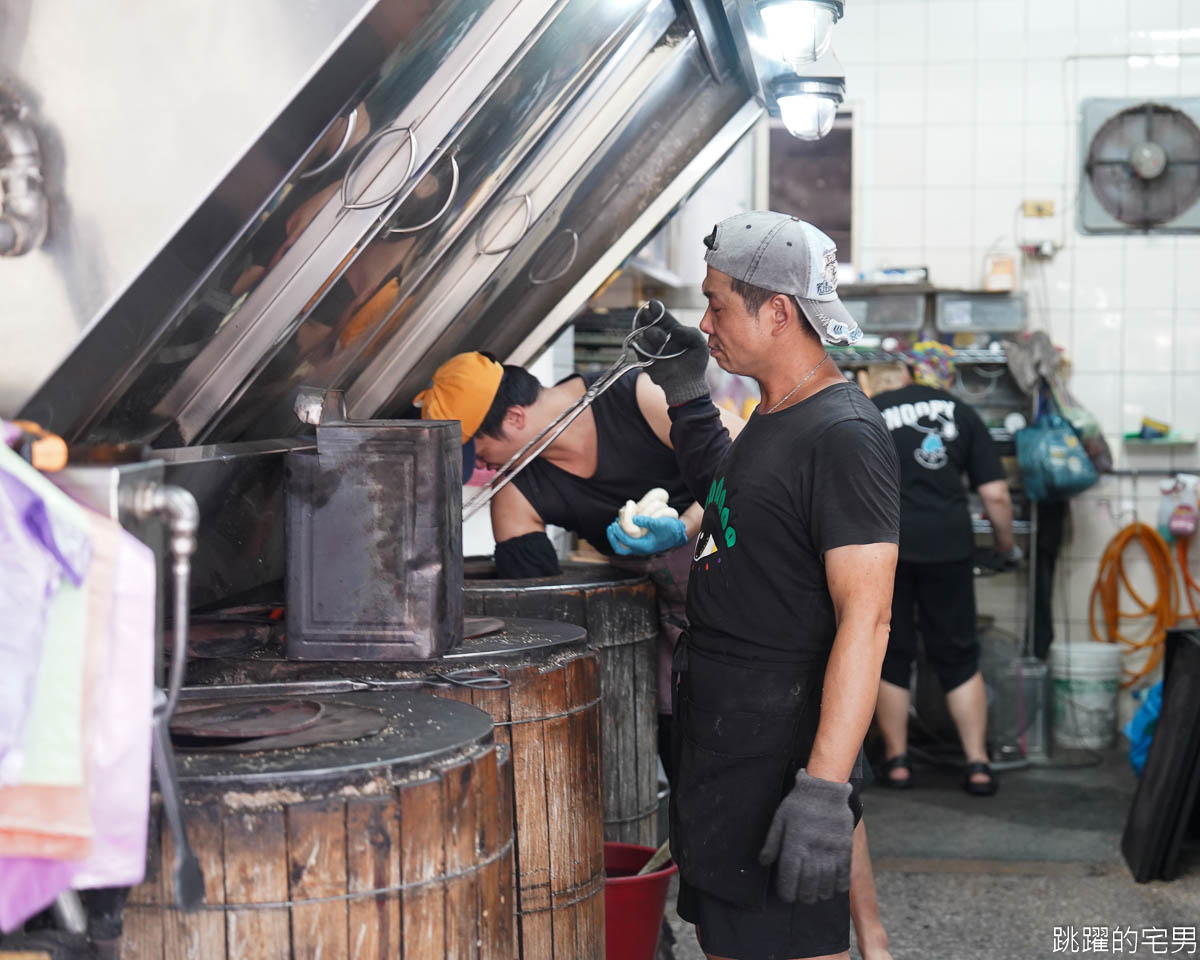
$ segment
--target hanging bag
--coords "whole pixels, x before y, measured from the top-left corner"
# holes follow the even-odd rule
[[[1026,492],[1030,499],[1037,502],[1063,501],[1093,486],[1098,480],[1098,473],[1073,426],[1062,416],[1052,398],[1043,393],[1041,406],[1043,411],[1034,424],[1017,432],[1015,439],[1018,463],[1022,473]]]

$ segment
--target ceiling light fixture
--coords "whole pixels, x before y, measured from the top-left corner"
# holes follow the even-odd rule
[[[827,135],[834,125],[838,107],[845,100],[845,73],[835,55],[830,50],[817,62],[807,66],[798,75],[779,75],[769,83],[769,93],[785,126],[792,135],[803,140],[818,140]]]
[[[766,39],[788,65],[797,70],[805,65],[818,61],[830,48],[834,24],[843,16],[844,7],[842,0],[758,0],[757,6]]]

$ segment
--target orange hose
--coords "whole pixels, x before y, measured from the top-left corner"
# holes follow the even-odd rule
[[[1200,594],[1200,586],[1191,575],[1188,556],[1191,537],[1178,539],[1176,543],[1178,562],[1184,584],[1184,596],[1187,602],[1191,618],[1200,623],[1200,614],[1197,609],[1196,596]]]
[[[1175,625],[1178,619],[1178,589],[1169,548],[1159,533],[1147,524],[1134,523],[1119,531],[1105,548],[1089,603],[1089,622],[1093,639],[1099,642],[1120,642],[1126,654],[1148,651],[1145,663],[1136,671],[1124,669],[1125,679],[1122,686],[1128,687],[1154,670],[1162,660],[1166,631]],[[1127,547],[1134,542],[1139,543],[1153,567],[1158,594],[1152,603],[1146,602],[1134,588],[1125,572],[1122,558]],[[1147,634],[1140,640],[1126,635],[1122,630],[1123,621],[1152,620]],[[1133,613],[1121,611],[1121,587],[1131,596],[1137,608]],[[1104,630],[1103,636],[1096,623],[1097,605],[1102,613]]]

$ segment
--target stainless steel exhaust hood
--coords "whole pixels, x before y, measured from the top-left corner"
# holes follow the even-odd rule
[[[376,50],[397,41],[387,58],[366,58],[357,73],[335,54],[164,250],[102,315],[21,412],[76,441],[145,441],[160,448],[284,437],[302,431],[290,408],[300,384],[345,389],[355,418],[390,413],[407,403],[438,363],[458,349],[481,348],[507,356],[538,330],[545,340],[549,314],[560,327],[591,295],[579,282],[620,245],[618,265],[655,226],[644,217],[669,192],[679,203],[759,115],[726,37],[711,27],[721,15],[694,18],[667,0],[446,0],[388,34],[386,11],[399,1],[378,3],[359,28],[358,46]],[[313,108],[335,60],[342,94],[318,123],[298,121],[298,104]]]
[[[307,443],[292,406],[300,385],[343,389],[354,419],[401,413],[440,362],[461,349],[485,349],[523,363],[573,317],[752,126],[762,112],[739,68],[720,0],[340,0],[346,23],[314,59],[293,97],[250,147],[230,154],[225,175],[210,193],[166,198],[193,211],[161,250],[115,288],[56,369],[19,412],[76,442],[140,442],[159,448],[171,482],[194,488],[205,518],[198,549],[196,594],[208,603],[281,578],[280,452]],[[55,300],[12,314],[9,290],[0,287],[0,329],[52,316]],[[152,119],[125,133],[154,137]],[[53,184],[49,253],[57,242]],[[106,223],[96,223],[96,245],[104,242]],[[179,5],[179,17],[204,5]]]

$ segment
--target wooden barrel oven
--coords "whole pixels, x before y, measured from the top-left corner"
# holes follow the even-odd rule
[[[469,639],[444,658],[419,662],[334,661],[290,661],[262,650],[246,658],[194,664],[188,676],[207,683],[236,684],[291,683],[313,691],[331,683],[415,684],[436,696],[470,703],[492,715],[496,741],[510,749],[517,873],[516,884],[517,955],[524,960],[604,960],[603,801],[600,782],[600,683],[598,654],[588,646],[586,630],[570,624],[508,618],[500,631]]]
[[[464,610],[468,616],[544,618],[583,626],[600,659],[601,717],[605,830],[605,840],[657,846],[657,785],[656,648],[658,628],[655,588],[649,579],[600,564],[570,564],[559,577],[522,580],[496,580],[491,562],[472,560],[466,563]]]
[[[217,958],[490,958],[508,960],[512,955],[512,832],[507,751],[493,742],[491,719],[480,710],[417,693],[387,691],[304,698],[304,704],[320,704],[319,718],[293,733],[248,742],[249,753],[227,745],[214,750],[179,748],[178,763],[189,838],[205,874],[205,905],[193,914],[176,911],[171,876],[173,845],[166,823],[154,828],[146,880],[130,893],[120,950],[121,960],[213,960]],[[192,711],[255,703],[249,688],[215,706],[208,701],[184,700],[175,720],[186,725]],[[355,739],[330,743],[328,737],[367,732]],[[298,703],[271,691],[272,703]]]

